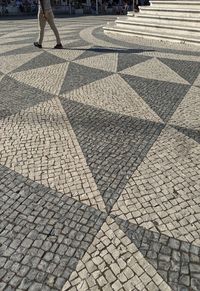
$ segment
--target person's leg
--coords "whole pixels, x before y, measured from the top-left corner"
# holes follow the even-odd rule
[[[58,30],[57,30],[54,20],[54,16],[52,11],[48,11],[50,12],[46,13],[47,21],[55,35],[56,39],[57,45],[61,45],[61,42]]]
[[[44,36],[44,31],[46,23],[46,21],[45,17],[44,17],[42,12],[39,11],[38,16],[39,33],[38,44],[41,45],[42,45],[43,40]]]

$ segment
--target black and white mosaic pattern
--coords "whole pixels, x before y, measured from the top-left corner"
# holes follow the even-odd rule
[[[91,16],[82,18],[56,19],[64,46],[64,50],[54,50],[55,41],[52,32],[47,28],[42,50],[31,45],[37,36],[37,20],[5,20],[0,23],[0,291],[62,291],[196,291],[200,290],[200,65],[200,49],[180,44],[173,44],[114,35],[104,35],[102,27],[109,18]]]

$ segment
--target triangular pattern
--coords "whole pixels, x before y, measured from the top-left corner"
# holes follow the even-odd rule
[[[196,86],[200,87],[200,74],[199,74],[194,83],[194,86]]]
[[[127,52],[120,52],[118,56],[118,72],[130,67],[131,67],[138,64],[146,61],[150,59],[151,59],[151,57],[138,55],[136,54],[137,52],[137,50],[135,54],[131,52],[133,51],[131,50],[127,50]]]
[[[199,130],[195,129],[187,128],[181,126],[177,126],[173,125],[174,128],[178,130],[178,131],[182,133],[188,137],[191,138],[197,142],[200,143],[200,128]]]
[[[30,42],[29,42],[24,44],[12,45],[14,46],[12,50],[7,50],[4,52],[4,56],[6,56],[21,54],[19,55],[28,53],[29,54],[34,52],[38,52],[40,50],[32,45],[34,44],[30,44]],[[1,55],[1,50],[0,53]]]
[[[68,70],[68,71],[62,85],[60,93],[65,93],[68,91],[76,89],[99,79],[105,78],[106,77],[110,75],[112,73],[88,67],[73,63],[70,63]]]
[[[97,291],[106,290],[110,291],[115,290],[136,290],[140,291],[145,290],[151,290],[170,291],[171,289],[156,272],[154,268],[145,260],[143,256],[136,247],[124,233],[119,228],[112,218],[108,217],[85,254],[82,259],[76,266],[76,271],[73,272],[61,291],[78,290],[84,291],[93,290]],[[151,278],[148,276],[151,272]]]
[[[146,79],[134,76],[122,75],[125,80],[144,100],[157,114],[160,118],[166,122],[168,121],[190,88],[190,86],[188,85],[174,83],[155,80]]]
[[[30,31],[31,30],[27,31],[22,31],[22,30],[20,31],[16,30],[18,31],[13,31],[8,33],[7,36],[8,38],[15,37],[13,38],[18,37],[25,37],[25,36],[29,37],[36,36],[38,32],[38,30]]]
[[[75,62],[81,65],[84,65],[89,67],[107,71],[112,72],[116,72],[117,70],[118,58],[118,54],[116,53],[107,53],[109,54],[104,54],[92,57],[86,58],[79,60],[78,60]]]
[[[72,272],[76,269],[76,265],[83,256],[92,242],[105,220],[107,215],[93,208],[79,202],[62,194],[37,183],[1,165],[0,166],[0,182],[1,187],[0,192],[1,204],[1,239],[4,234],[7,242],[9,239],[9,245],[1,244],[1,263],[5,261],[4,257],[9,255],[9,259],[14,263],[5,265],[10,275],[11,269],[17,262],[17,267],[15,270],[17,280],[8,280],[15,285],[14,290],[19,289],[45,290],[54,289],[60,290]],[[4,283],[4,276],[0,283],[1,290]],[[7,208],[5,200],[12,202]],[[7,225],[13,225],[12,230]],[[17,229],[14,223],[15,220],[17,223]],[[30,278],[30,275],[37,275]],[[27,270],[29,265],[30,271]],[[42,283],[38,284],[42,279]],[[3,265],[2,270],[5,270]],[[21,219],[23,216],[23,223]],[[32,242],[30,246],[30,239]]]
[[[6,45],[9,43],[15,43],[22,42],[23,44],[23,41],[27,41],[28,40],[29,42],[32,37],[17,37],[13,38],[15,37],[7,38],[7,36],[5,40],[5,38],[0,38],[0,44],[3,45],[5,44]]]
[[[110,111],[116,113],[127,115],[138,118],[150,120],[156,122],[163,122],[156,114],[144,101],[118,74],[115,74],[96,81],[77,89],[62,95],[69,99],[102,109]]]
[[[85,50],[83,54],[82,54],[76,59],[78,60],[85,59],[83,58],[88,58],[92,57],[99,56],[105,53],[113,53],[114,51],[115,50],[109,49],[107,48],[90,46],[90,47]]]
[[[163,128],[162,124],[140,119],[123,116],[88,106],[62,98],[61,101],[63,107],[66,112],[88,164],[106,205],[108,212],[118,198],[126,183],[129,178],[139,165],[153,143],[157,138]]]
[[[1,80],[0,99],[0,118],[5,117],[18,112],[31,106],[33,106],[41,102],[51,99],[53,96],[50,94],[17,81],[7,76],[3,76],[5,77]]]
[[[193,84],[197,77],[200,73],[200,62],[195,62],[178,60],[174,60],[162,58],[160,60],[174,71],[180,75],[180,76],[186,80],[191,84]]]
[[[0,47],[0,55],[3,54],[7,55],[8,54],[13,51],[13,53],[14,53],[16,49],[21,49],[26,47],[30,45],[28,44],[11,44],[9,45],[5,45]]]
[[[72,50],[68,49],[64,49],[62,50],[49,50],[48,52],[53,55],[54,55],[62,59],[67,61],[71,61],[75,59],[82,54],[83,54],[84,50],[82,49]]]
[[[52,65],[57,65],[65,62],[64,61],[64,60],[45,51],[45,52],[38,50],[40,51],[39,55],[24,64],[16,69],[14,72],[20,72],[28,70],[32,70],[37,68],[46,67]]]
[[[14,38],[17,43],[18,39],[22,45],[23,41],[22,43],[23,40],[21,39],[24,38],[24,40],[26,43],[29,38],[29,45],[31,45],[32,44],[33,46],[33,42],[34,42],[38,34],[38,31],[34,33],[35,32],[32,32],[28,33],[28,32],[25,34],[18,34],[12,35],[12,33],[7,34],[6,37],[9,39],[13,38],[13,40]],[[4,38],[5,40],[5,36],[2,38],[0,38],[0,40],[3,39]]]
[[[45,91],[54,94],[58,95],[60,91],[62,80],[64,80],[68,67],[69,63],[65,62],[60,64],[52,65],[46,67],[38,68],[31,70],[23,71],[10,74],[10,76],[19,81],[34,87]]]
[[[41,54],[41,52],[34,52],[34,53],[18,55],[5,56],[1,56],[0,61],[0,69],[3,73],[7,74],[16,69],[27,62]]]
[[[200,53],[197,49],[183,45],[154,46],[154,41],[142,45],[137,41],[133,43],[125,37],[121,40],[103,34],[102,25],[105,17],[56,19],[64,50],[54,50],[55,37],[50,27],[46,28],[42,51],[32,45],[38,35],[36,20],[0,21],[0,54],[2,58],[0,69],[0,246],[0,290],[27,290],[34,291],[60,290],[68,279],[68,291],[113,291],[200,290],[200,209],[200,173],[199,169],[200,135],[199,121]],[[11,73],[17,73],[20,81],[10,77]],[[32,58],[31,54],[41,56]]]
[[[178,240],[169,237],[160,233],[151,231],[134,224],[128,223],[125,221],[115,218],[116,223],[120,226],[120,228],[129,238],[135,245],[142,254],[147,261],[157,270],[158,274],[162,277],[164,281],[168,283],[172,290],[179,290],[190,287],[191,285],[187,270],[193,270],[193,259],[200,252],[200,248],[196,246],[192,246],[188,243]],[[171,275],[176,273],[175,278]],[[187,262],[184,260],[187,256]],[[195,276],[194,272],[191,277]],[[180,261],[176,260],[180,257]],[[191,278],[193,282],[194,279]]]
[[[162,81],[180,83],[185,84],[189,84],[189,83],[172,70],[166,65],[161,62],[158,59],[154,58],[138,64],[122,71],[120,73],[129,75],[136,76],[149,79],[153,79]]]
[[[140,55],[148,56],[153,57],[155,57],[161,59],[168,59],[184,61],[191,61],[196,62],[194,61],[200,62],[200,55],[196,54],[188,54],[184,52],[182,53],[184,54],[177,54],[176,52],[172,52],[171,50],[166,51],[165,49],[164,52],[161,48],[161,50],[151,50],[147,51],[145,50],[138,53]]]
[[[114,206],[111,213],[116,215],[122,219],[127,220],[134,224],[138,224],[146,228],[161,232],[166,235],[200,246],[200,230],[198,224],[192,222],[198,220],[200,213],[200,206],[196,204],[194,212],[193,205],[193,201],[199,200],[200,174],[198,167],[200,163],[200,145],[169,126],[163,131],[148,153],[144,160],[129,180],[117,202]]]
[[[54,50],[54,46],[56,45],[55,35],[54,38],[53,38],[49,40],[44,41],[43,44],[43,49],[50,51],[48,50]],[[78,39],[73,39],[73,40],[71,39],[67,40],[60,35],[61,41],[62,41],[62,45],[63,45],[65,51],[65,47],[67,47],[72,44],[77,42]]]
[[[84,40],[79,38],[78,40],[72,43],[69,43],[67,46],[67,48],[73,48],[71,49],[76,48],[74,49],[79,48],[84,48],[84,46],[87,50],[89,43]]]
[[[1,122],[0,133],[2,145],[0,157],[0,163],[33,180],[46,186],[61,192],[77,200],[101,210],[105,209],[103,201],[92,176],[69,122],[57,98],[26,110]]]
[[[75,41],[77,41],[76,37],[75,39],[70,39],[70,38],[73,34],[73,36],[75,35],[71,32],[61,32],[59,28],[59,32],[61,39],[62,37],[62,41],[64,40],[68,40],[69,43],[71,43]],[[45,34],[43,44],[46,45],[46,42],[50,41],[54,41],[55,44],[55,37],[54,33],[52,36],[52,34],[48,35],[50,34]]]
[[[168,123],[187,128],[196,129],[200,129],[200,88],[194,87],[194,86],[190,88],[190,89],[176,110],[171,118],[170,119]]]
[[[5,75],[1,72],[0,73],[0,82],[2,80]]]

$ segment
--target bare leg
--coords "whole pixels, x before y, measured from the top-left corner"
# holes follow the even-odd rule
[[[44,31],[46,23],[46,21],[45,17],[44,17],[42,12],[39,11],[38,16],[39,33],[39,35],[38,42],[41,46],[43,41],[44,35]]]
[[[54,20],[54,16],[52,11],[48,11],[45,15],[46,15],[47,21],[55,35],[57,44],[61,44],[61,42],[58,30],[57,30]]]

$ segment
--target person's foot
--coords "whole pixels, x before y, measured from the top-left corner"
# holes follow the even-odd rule
[[[56,44],[56,46],[54,46],[54,49],[63,49],[63,47],[61,43],[60,44]]]
[[[42,44],[41,46],[38,42],[34,42],[34,46],[40,48],[42,48]]]

